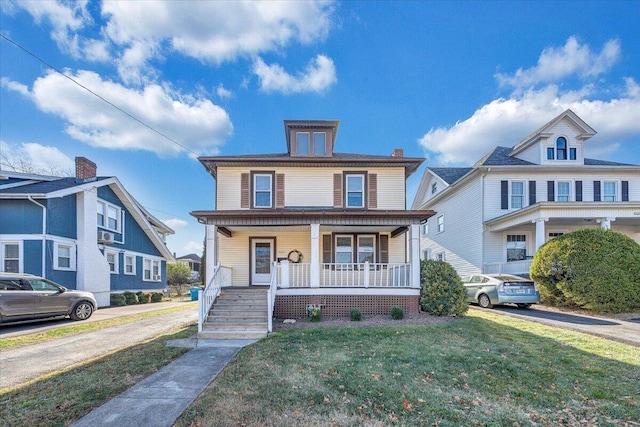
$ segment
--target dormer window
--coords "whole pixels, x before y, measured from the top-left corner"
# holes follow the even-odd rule
[[[577,148],[569,148],[567,141],[565,137],[558,137],[556,141],[555,147],[547,147],[547,160],[577,160]]]
[[[296,135],[296,153],[299,155],[308,155],[310,151],[310,134],[307,132],[297,132]]]
[[[326,132],[313,132],[313,154],[322,156],[326,155]]]
[[[437,183],[433,183],[431,186],[431,194],[435,194],[437,191]]]

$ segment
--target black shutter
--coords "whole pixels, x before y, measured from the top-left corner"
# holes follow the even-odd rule
[[[388,263],[389,261],[389,246],[388,242],[389,240],[389,236],[385,234],[381,234],[380,236],[379,234],[379,262],[382,263]]]
[[[555,201],[555,182],[553,181],[547,181],[547,200],[550,201]]]
[[[600,181],[595,181],[593,182],[594,190],[594,201],[601,201],[601,185]]]
[[[575,198],[576,202],[581,202],[582,200],[582,181],[576,181],[575,184]]]
[[[504,209],[502,210],[508,209],[509,202],[508,187],[508,181],[504,180],[506,181],[501,181],[501,209]]]
[[[326,234],[322,236],[323,247],[322,250],[323,258],[322,262],[325,263],[331,263],[332,261],[332,235],[330,234]]]
[[[622,201],[629,201],[629,185],[628,181],[622,181]]]
[[[529,181],[529,205],[532,205],[536,203],[536,181]]]

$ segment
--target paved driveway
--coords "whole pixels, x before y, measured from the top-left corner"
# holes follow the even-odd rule
[[[548,325],[586,333],[622,342],[640,347],[640,319],[623,320],[563,312],[558,310],[540,305],[535,305],[528,309],[520,309],[508,306],[496,306],[491,309],[485,309],[472,305],[469,308],[483,311],[510,316],[537,322]]]
[[[143,306],[135,306],[97,310],[94,321],[100,320],[97,314],[101,313],[103,319],[123,316],[141,311],[163,309],[178,304],[183,304],[184,310],[160,315],[137,321],[88,332],[83,332],[16,348],[11,348],[0,352],[0,390],[16,387],[50,372],[71,367],[92,359],[148,340],[181,327],[197,323],[197,305],[193,303],[157,303]],[[0,330],[0,340],[9,336],[34,332],[34,330],[13,330],[21,328],[3,326]],[[48,322],[40,328],[55,328],[69,325],[63,321],[57,325]]]

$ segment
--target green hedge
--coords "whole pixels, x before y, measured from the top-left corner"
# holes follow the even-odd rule
[[[535,254],[530,271],[531,278],[538,284],[543,302],[560,306],[577,307],[604,313],[619,313],[640,310],[640,245],[630,238],[614,231],[591,228],[568,233],[553,239],[541,247]]]
[[[421,290],[420,303],[422,310],[437,316],[462,315],[466,313],[468,309],[466,291],[455,269],[449,264],[443,261],[431,260],[421,260]]]

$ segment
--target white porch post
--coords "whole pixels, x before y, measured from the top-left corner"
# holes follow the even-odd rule
[[[598,220],[598,222],[600,222],[601,229],[606,230],[610,230],[611,228],[611,222],[615,221],[616,218],[614,217],[608,217]]]
[[[205,268],[206,280],[210,281],[213,276],[217,258],[216,248],[217,232],[217,226],[212,224],[206,224],[206,253]],[[205,286],[209,284],[206,282]]]
[[[420,234],[420,224],[413,224],[410,226],[409,239],[409,250],[411,270],[411,287],[420,288],[420,242],[419,238]]]
[[[310,287],[320,287],[320,232],[320,224],[310,224],[311,231],[311,248],[310,271]]]
[[[545,222],[548,221],[548,218],[538,218],[538,219],[531,221],[535,223],[535,247],[536,253],[540,247],[545,243]]]

